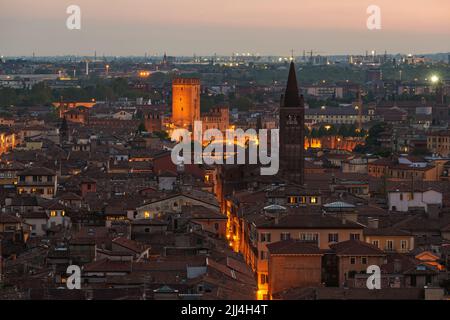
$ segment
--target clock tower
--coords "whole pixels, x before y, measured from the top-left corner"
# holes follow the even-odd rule
[[[291,62],[286,90],[281,99],[279,126],[280,128],[280,154],[281,174],[293,182],[302,185],[304,184],[304,101],[303,96],[299,96],[295,67],[294,63]]]

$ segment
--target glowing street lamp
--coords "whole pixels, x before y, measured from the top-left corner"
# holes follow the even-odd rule
[[[439,77],[436,75],[432,75],[430,79],[433,84],[434,82],[434,84],[438,82],[439,82]]]

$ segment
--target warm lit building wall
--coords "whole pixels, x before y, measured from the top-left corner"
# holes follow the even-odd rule
[[[78,107],[92,108],[96,103],[94,99],[93,101],[89,102],[55,102],[54,101],[53,106],[59,110],[60,117],[62,118],[64,113],[70,110],[74,109]]]
[[[212,109],[208,113],[201,115],[202,127],[203,130],[213,129],[217,129],[221,131],[221,132],[225,132],[229,127],[229,107],[217,107]]]
[[[33,175],[28,175],[23,173],[19,173],[17,183],[17,194],[34,194],[39,195],[45,198],[52,198],[56,195],[57,189],[57,176],[54,174],[45,174],[40,175],[34,172]]]
[[[338,255],[339,284],[342,287],[347,280],[354,280],[354,274],[357,273],[366,272],[368,267],[372,265],[382,266],[385,262],[385,255],[368,256],[362,255],[356,255],[352,256],[346,255]]]
[[[309,138],[305,139],[305,149],[314,148],[321,148],[322,146],[321,139],[317,138]]]
[[[273,255],[271,254],[269,258],[268,268],[269,274],[268,296],[271,297],[275,293],[296,287],[316,287],[321,285],[322,271],[322,254],[310,255],[287,254],[285,255]]]
[[[172,120],[175,125],[179,127],[193,127],[194,121],[200,120],[200,80],[192,78],[178,78],[173,80],[172,89]]]
[[[319,138],[309,138],[305,139],[305,149],[314,148],[319,148],[341,150],[345,150],[350,152],[353,151],[356,146],[364,144],[364,139],[360,138],[354,138],[352,137],[346,138],[338,136],[326,136]]]
[[[383,164],[368,163],[368,172],[369,176],[379,178],[386,176],[388,171],[388,166]]]
[[[405,168],[398,168],[394,167],[388,169],[388,177],[394,180],[410,180],[414,178],[417,181],[423,180],[424,181],[439,181],[438,168],[434,166],[430,166],[425,168],[415,168],[411,167]]]
[[[368,166],[368,174],[373,177],[380,178],[385,177],[391,180],[395,180],[399,181],[406,180],[411,181],[411,179],[418,181],[439,181],[440,177],[440,172],[442,172],[442,168],[438,166],[429,166],[424,168],[418,167],[417,168],[405,166],[392,166],[387,164],[369,163]]]
[[[14,169],[4,168],[0,168],[0,185],[13,185],[17,183],[17,172],[20,170]]]
[[[450,154],[450,132],[438,132],[433,134],[429,134],[427,137],[427,148],[430,152],[438,154],[444,157],[448,157]]]
[[[63,113],[63,118],[67,120],[66,121],[74,123],[79,123],[83,124],[87,122],[87,112],[85,112],[75,109],[70,110],[70,111]]]
[[[377,247],[382,250],[389,252],[394,252],[405,253],[409,252],[414,249],[414,237],[408,235],[400,236],[390,235],[392,236],[386,235],[366,235],[364,241]]]
[[[0,155],[13,149],[16,147],[17,143],[16,135],[13,133],[0,133]]]
[[[329,242],[330,234],[337,237],[338,241],[340,242],[353,239],[362,240],[363,238],[363,233],[362,229],[257,229],[258,235],[254,247],[256,259],[256,272],[258,276],[258,289],[268,291],[268,259],[269,255],[267,245],[284,239],[288,236],[290,239],[299,240],[317,241],[318,247],[323,250],[330,249],[330,245],[335,242]],[[252,243],[248,245],[252,248]]]
[[[227,221],[226,219],[192,219],[192,222],[197,224],[201,226],[202,230],[203,230],[210,233],[215,235],[223,239],[226,237]]]

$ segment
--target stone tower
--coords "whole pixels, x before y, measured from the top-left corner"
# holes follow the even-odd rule
[[[299,96],[295,67],[294,63],[291,62],[286,90],[284,95],[281,100],[279,125],[280,129],[280,161],[282,174],[293,182],[302,185],[304,184],[304,101],[303,96]]]
[[[193,128],[194,121],[200,121],[200,80],[193,78],[177,78],[173,80],[172,89],[172,120],[176,127]]]

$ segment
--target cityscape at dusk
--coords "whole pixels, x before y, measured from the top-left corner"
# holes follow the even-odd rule
[[[275,317],[283,301],[324,301],[450,300],[450,40],[449,0],[410,1],[364,0],[246,0],[89,1],[19,0],[0,4],[0,300],[170,300],[177,307],[166,309],[178,318]]]

